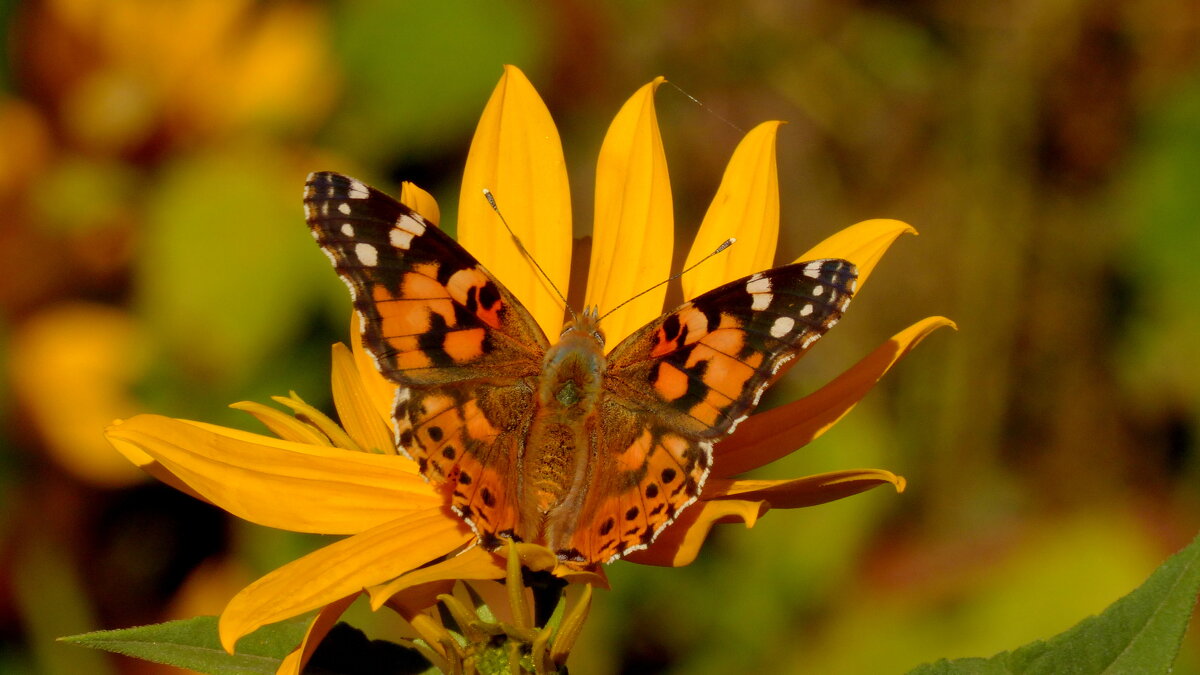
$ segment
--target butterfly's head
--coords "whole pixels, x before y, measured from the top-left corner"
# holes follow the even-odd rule
[[[581,313],[572,313],[573,319],[565,324],[559,338],[559,343],[581,339],[593,341],[603,348],[605,342],[605,336],[599,325],[600,317],[597,307],[588,307]]]

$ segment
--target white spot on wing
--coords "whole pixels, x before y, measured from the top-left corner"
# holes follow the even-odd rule
[[[368,198],[369,194],[367,186],[357,179],[350,179],[349,191],[347,196],[352,199],[364,199]]]
[[[772,290],[770,279],[766,278],[760,273],[755,273],[747,280],[746,289],[748,293],[768,293]]]
[[[390,232],[389,239],[390,243],[395,247],[400,249],[407,250],[410,248],[412,239],[415,237],[412,232],[398,228],[393,228]]]
[[[348,215],[351,213],[351,209],[348,203],[344,202],[338,205],[337,209],[340,213],[344,215]]]
[[[823,263],[819,261],[813,262],[806,265],[803,272],[804,275],[811,278],[820,278]]]
[[[399,217],[395,224],[397,228],[408,232],[416,236],[420,236],[424,234],[426,230],[426,225],[420,220],[409,215],[405,214]]]
[[[777,338],[781,338],[792,330],[795,324],[795,320],[787,316],[781,316],[776,319],[770,329],[771,336]]]
[[[800,316],[805,317],[810,316],[813,312],[813,305],[810,303],[804,305],[800,312]]]
[[[349,223],[345,223],[341,226],[340,230],[343,235],[351,238],[355,236],[355,232],[353,226]]]
[[[766,278],[760,273],[756,273],[748,279],[746,286],[746,292],[752,295],[752,311],[761,311],[767,309],[771,304],[773,297],[771,293],[772,287],[770,279]]]
[[[818,284],[813,286],[812,294],[814,297],[818,297],[824,294],[825,288],[824,286]]]
[[[357,243],[354,249],[355,255],[362,264],[368,267],[372,267],[378,264],[378,251],[374,246],[364,243]]]

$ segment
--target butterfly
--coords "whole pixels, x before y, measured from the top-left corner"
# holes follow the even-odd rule
[[[567,565],[586,570],[644,548],[698,498],[712,467],[712,444],[729,435],[754,408],[781,365],[805,351],[841,318],[856,287],[856,267],[843,259],[824,259],[785,265],[722,285],[660,316],[607,351],[597,311],[577,314],[552,344],[520,301],[456,241],[406,206],[358,180],[333,172],[311,173],[304,192],[306,218],[315,239],[350,290],[360,323],[362,343],[384,378],[398,386],[392,421],[397,448],[416,462],[423,476],[446,490],[451,508],[475,531],[481,545],[492,551],[508,538],[547,546]]]

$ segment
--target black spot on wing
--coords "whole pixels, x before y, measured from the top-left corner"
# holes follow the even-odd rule
[[[677,340],[681,333],[682,325],[679,317],[677,313],[671,313],[664,322],[662,326],[664,336],[668,342]]]
[[[479,293],[478,301],[481,307],[486,311],[491,311],[501,299],[500,294],[494,283],[489,282],[484,284]]]

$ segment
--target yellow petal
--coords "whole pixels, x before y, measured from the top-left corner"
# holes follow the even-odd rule
[[[435,581],[458,580],[501,579],[505,574],[505,567],[498,557],[477,546],[448,559],[406,574],[385,584],[368,588],[372,609],[377,610],[394,595],[410,588]]]
[[[904,492],[905,480],[889,471],[874,469],[862,469],[831,472],[789,480],[742,480],[712,479],[704,487],[704,498],[714,500],[733,498],[741,500],[766,501],[773,508],[802,508],[830,502],[887,484],[893,485],[897,492]]]
[[[396,447],[386,421],[379,414],[357,370],[353,353],[341,343],[336,343],[332,350],[332,392],[338,415],[347,433],[365,450],[396,454]]]
[[[417,474],[415,463],[398,455],[378,455],[296,443],[217,426],[150,415],[140,415],[119,425],[110,426],[105,433],[110,440],[135,445],[210,502],[243,519],[271,527],[296,531],[332,534],[357,533],[417,510],[442,506],[445,499]]]
[[[323,639],[336,623],[341,616],[357,597],[357,593],[333,602],[322,608],[312,620],[300,645],[283,659],[275,675],[301,675],[309,660]]]
[[[713,525],[719,522],[744,522],[747,527],[753,527],[759,517],[769,509],[769,504],[759,501],[720,500],[716,501],[704,501],[684,512],[680,518],[669,526],[647,549],[630,554],[626,559],[639,564],[676,567],[687,565],[694,560]]]
[[[399,576],[468,542],[473,536],[461,521],[447,515],[442,507],[434,507],[383,523],[361,533],[334,543],[271,572],[244,589],[230,601],[219,621],[219,632],[222,645],[231,653],[238,639],[262,626],[292,617],[331,603],[388,579]]]
[[[435,198],[428,192],[411,182],[403,181],[401,185],[400,201],[423,217],[427,221],[436,226],[440,223],[440,210]]]
[[[753,416],[741,423],[733,435],[714,446],[714,477],[734,476],[776,460],[807,444],[824,433],[853,408],[857,403],[894,364],[936,329],[947,326],[955,327],[951,321],[942,317],[929,317],[903,330],[825,386],[802,399]]]
[[[909,225],[901,221],[888,219],[874,219],[861,222],[839,231],[800,256],[795,262],[825,258],[842,258],[857,265],[859,291],[884,253],[899,236],[907,233],[916,235],[917,231]]]
[[[725,171],[722,181],[697,234],[685,264],[687,268],[711,253],[726,240],[732,237],[737,240],[733,246],[680,278],[686,301],[723,284],[771,267],[774,261],[779,228],[779,193],[776,160],[776,140],[778,129],[782,122],[771,121],[760,124],[748,133],[737,147]]]
[[[601,315],[669,276],[673,243],[673,216],[671,192],[665,154],[654,108],[654,92],[665,79],[660,77],[642,87],[623,106],[611,124],[601,147],[596,173],[594,230],[585,306],[599,306]],[[661,314],[666,291],[664,285],[631,302],[606,319],[603,326],[610,348],[634,330]]]
[[[202,501],[208,501],[205,497],[193,489],[173,474],[165,467],[135,444],[127,441],[116,435],[109,433],[107,429],[105,435],[107,441],[127,460],[146,473],[158,480],[182,492]],[[111,423],[110,428],[120,426],[126,422],[122,420],[116,420]]]
[[[582,570],[573,568],[565,564],[558,564],[552,571],[553,575],[564,580],[569,584],[589,585],[596,588],[610,589],[610,585],[603,567],[599,567],[593,570]]]
[[[272,432],[281,438],[293,442],[307,444],[331,446],[330,439],[314,427],[293,416],[271,407],[253,401],[246,401],[230,404],[230,408],[249,413],[257,419]]]
[[[523,73],[513,65],[507,67],[487,104],[473,138],[466,163],[459,203],[458,240],[523,303],[547,335],[558,336],[564,312],[563,303],[517,246],[481,192],[486,188],[492,192],[504,217],[525,248],[564,295],[568,292],[572,238],[570,195],[564,157],[558,132],[544,103]]]
[[[350,343],[356,369],[373,406],[381,419],[387,421],[389,425],[393,414],[398,386],[384,378],[380,372],[375,361],[366,351],[362,345],[361,333],[361,323],[356,312],[351,312]]]
[[[419,642],[413,646],[430,662],[434,672],[443,673],[461,672],[461,668],[456,672],[450,665],[451,660],[458,664],[462,661],[459,649],[460,645],[439,619],[434,618],[434,613],[425,611],[436,605],[443,594],[449,594],[453,592],[455,582],[448,580],[425,584],[408,590],[388,601],[387,605],[408,622],[419,638],[426,643],[423,648]]]
[[[326,436],[334,447],[359,451],[363,450],[348,436],[343,428],[322,412],[303,400],[293,391],[287,397],[273,396],[273,400],[292,409],[296,417],[304,420]]]

